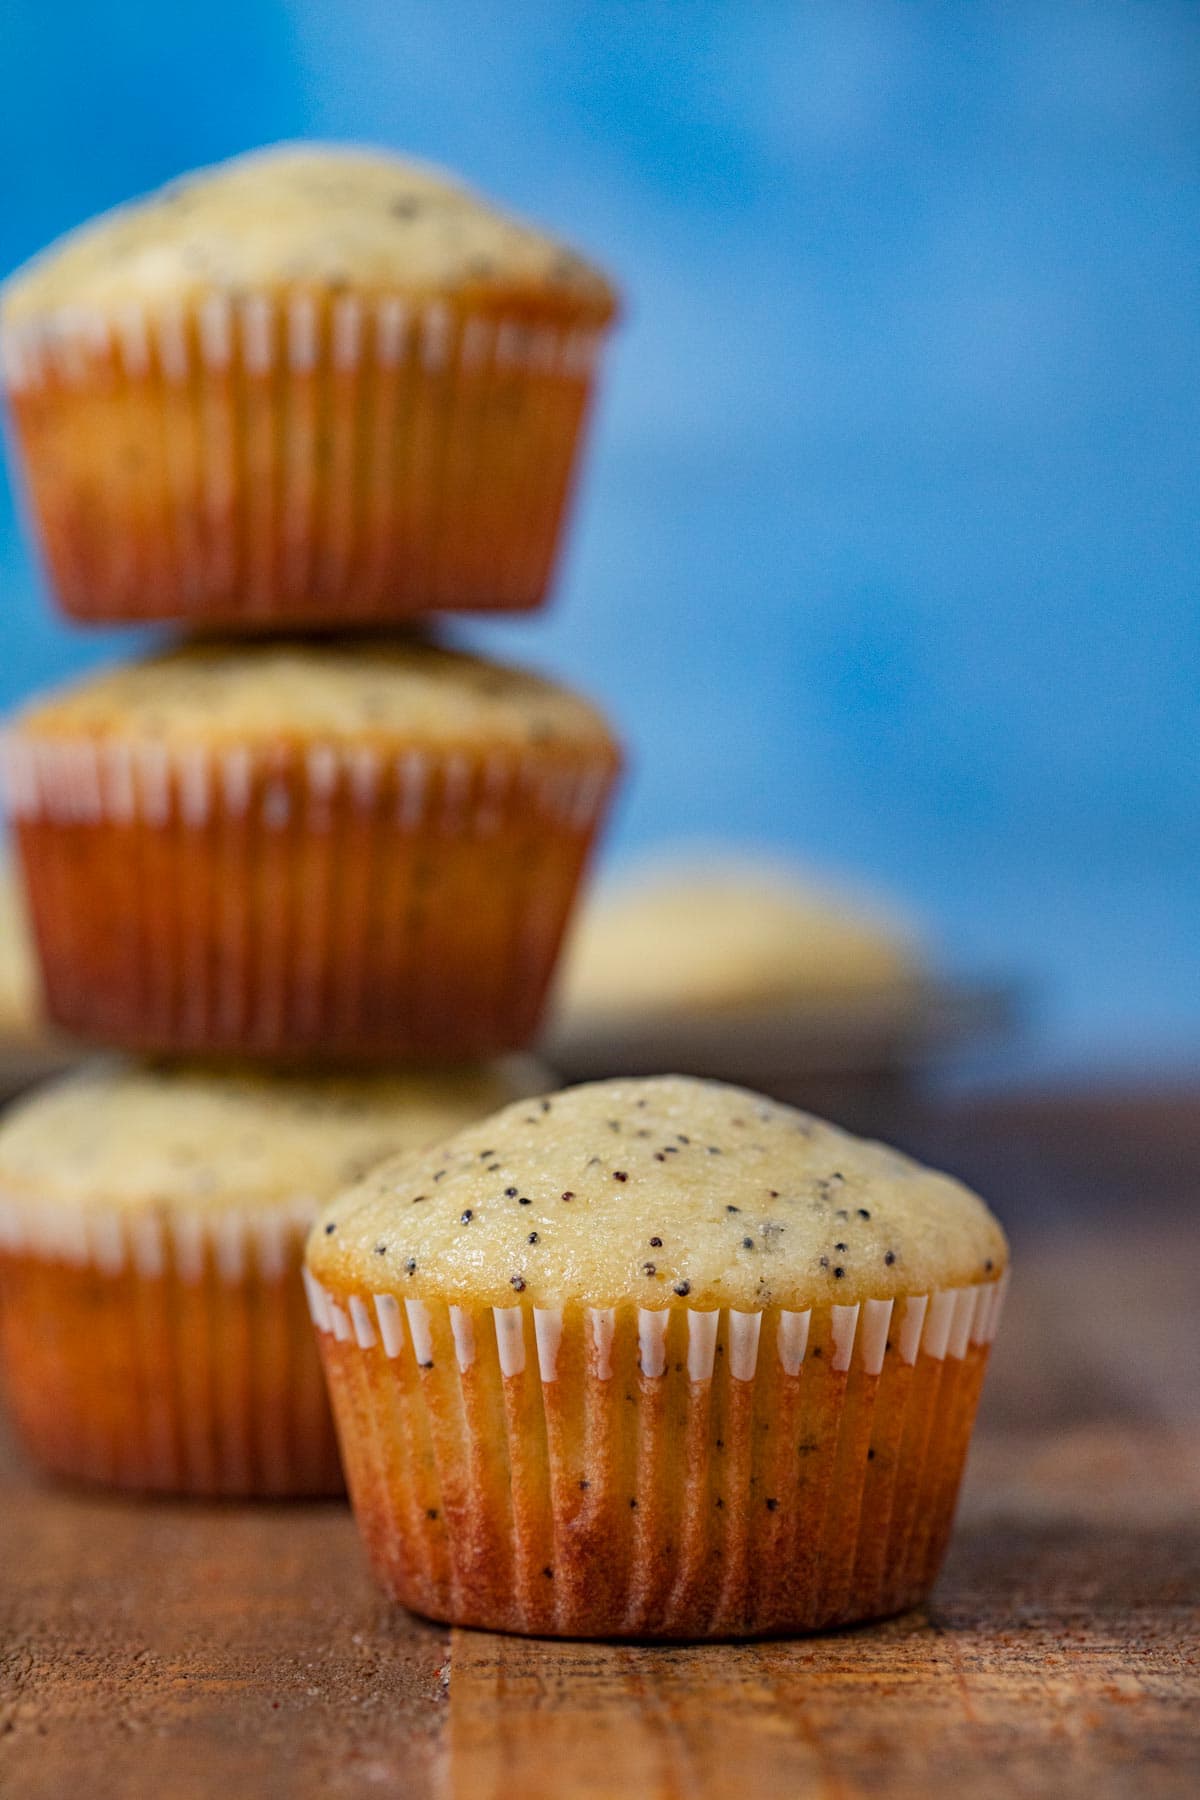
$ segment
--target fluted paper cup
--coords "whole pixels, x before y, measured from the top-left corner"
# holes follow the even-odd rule
[[[189,1495],[260,1496],[320,1495],[342,1491],[342,1477],[320,1367],[305,1311],[299,1271],[312,1204],[258,1213],[206,1215],[127,1213],[31,1204],[0,1193],[0,1366],[9,1414],[28,1452],[58,1475],[133,1489]]]
[[[395,756],[332,744],[175,750],[147,739],[23,736],[18,726],[2,745],[6,800],[19,843],[49,1015],[73,1034],[117,1046],[153,1052],[235,1052],[276,1058],[475,1060],[526,1046],[536,1033],[565,925],[617,771],[617,754],[548,746],[537,751],[412,749]]]
[[[5,328],[2,342],[4,378],[32,516],[54,593],[67,613],[89,623],[164,620],[226,630],[392,623],[442,610],[526,610],[541,604],[550,586],[604,328],[562,311],[475,311],[442,300],[300,291],[209,294],[184,307],[127,306],[111,314],[75,305]]]
[[[320,1341],[352,1500],[370,1559],[383,1588],[410,1609],[440,1620],[514,1632],[581,1637],[703,1639],[807,1631],[898,1612],[927,1594],[942,1559],[1005,1282],[799,1312],[502,1307],[470,1309],[379,1292],[333,1293],[304,1271],[311,1310]]]

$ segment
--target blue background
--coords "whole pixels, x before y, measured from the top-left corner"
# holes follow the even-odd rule
[[[1019,4],[403,5],[397,0],[215,0],[177,8],[8,2],[0,67],[0,268],[8,269],[73,222],[185,169],[278,137],[312,134],[373,140],[454,165],[486,190],[567,234],[616,271],[628,294],[555,611],[541,620],[471,628],[476,641],[564,673],[606,700],[636,750],[636,767],[610,848],[617,859],[678,831],[763,841],[891,892],[923,918],[948,965],[1030,973],[1043,1001],[1017,1059],[1031,1071],[1200,1065],[1200,629],[1196,462],[1200,361],[1199,200],[1200,8],[1193,5]],[[127,647],[127,638],[75,635],[50,615],[6,488],[0,495],[0,701]]]

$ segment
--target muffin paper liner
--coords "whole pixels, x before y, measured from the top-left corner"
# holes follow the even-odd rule
[[[225,1050],[285,1059],[390,1057],[475,1058],[525,1046],[535,1034],[570,908],[617,772],[616,753],[412,748],[397,755],[338,745],[172,749],[149,740],[22,738],[18,728],[0,747],[6,802],[18,838],[49,1015],[72,1032],[119,1046],[163,1052]]]
[[[0,351],[34,516],[53,585],[66,612],[91,621],[167,619],[233,628],[393,621],[438,609],[525,609],[539,605],[548,589],[603,331],[598,325],[534,312],[471,312],[441,301],[297,291],[287,296],[210,294],[188,307],[154,309],[132,304],[113,314],[72,306],[4,331]]]
[[[701,1639],[811,1630],[904,1610],[929,1591],[945,1549],[986,1362],[1008,1279],[927,1294],[798,1312],[619,1308],[456,1307],[382,1293],[332,1294],[305,1270],[305,1285],[321,1345],[352,1500],[371,1561],[383,1588],[414,1611],[460,1624],[544,1635]]]
[[[298,1276],[305,1235],[317,1208],[313,1200],[265,1213],[134,1215],[13,1200],[0,1194],[0,1357],[10,1417],[31,1455],[57,1474],[135,1489],[197,1495],[274,1496],[339,1493],[343,1486],[332,1422]]]

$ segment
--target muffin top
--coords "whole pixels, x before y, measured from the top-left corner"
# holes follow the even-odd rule
[[[762,864],[712,857],[704,861],[681,862],[634,879],[586,905],[567,952],[559,998],[559,1014],[569,1022],[632,1013],[662,1016],[734,1009],[796,999],[840,997],[886,989],[914,978],[919,962],[909,933],[844,896],[797,875]]]
[[[363,745],[489,743],[518,747],[529,745],[612,746],[608,730],[597,710],[570,691],[530,673],[415,639],[360,638],[191,644],[85,678],[29,705],[17,717],[21,734],[33,737],[132,735],[179,745],[272,742],[292,736]]]
[[[1004,1234],[982,1201],[957,1181],[801,1112],[736,1087],[673,1076],[589,1084],[538,1100],[522,1100],[427,1152],[395,1155],[327,1206],[310,1236],[307,1255],[314,1275],[335,1290],[369,1289],[472,1305],[670,1305],[759,1311],[773,1304],[795,1309],[917,1293],[992,1279],[1008,1262]]]
[[[122,205],[64,236],[8,280],[3,293],[4,322],[17,325],[67,307],[93,307],[105,313],[133,303],[161,306],[184,303],[215,293],[241,298],[251,291],[363,292],[456,297],[478,304],[509,301],[602,323],[614,312],[614,292],[598,269],[554,238],[497,210],[444,171],[362,148],[298,143],[261,150],[174,181],[144,199]]]
[[[126,1213],[290,1207],[311,1213],[340,1188],[396,1149],[425,1145],[536,1085],[536,1066],[515,1059],[498,1065],[428,1074],[302,1077],[251,1071],[217,1072],[198,1066],[174,1069],[97,1062],[43,1087],[7,1112],[0,1126],[0,1198],[46,1209],[58,1204]]]

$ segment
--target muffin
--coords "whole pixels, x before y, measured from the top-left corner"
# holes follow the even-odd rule
[[[783,862],[715,847],[655,857],[588,898],[564,949],[543,1049],[564,1082],[654,1073],[665,1067],[696,1076],[733,1081],[834,1118],[869,1135],[887,1134],[896,1116],[896,1101],[911,1070],[981,1029],[984,1019],[971,993],[931,977],[917,933],[889,907]]]
[[[39,1036],[41,1028],[41,1009],[37,991],[37,981],[24,904],[15,874],[0,844],[0,1045],[30,1043]]]
[[[595,897],[583,911],[564,958],[558,1006],[564,1020],[585,1028],[614,1019],[736,1014],[747,1010],[875,995],[911,984],[922,966],[914,937],[906,926],[807,875],[766,862],[715,853],[702,859],[676,860],[640,872]]]
[[[459,1624],[551,1635],[694,1639],[812,1630],[907,1609],[928,1592],[942,1557],[1004,1284],[1006,1240],[983,1203],[959,1184],[882,1147],[741,1089],[669,1077],[601,1082],[510,1107],[429,1152],[393,1157],[326,1208],[309,1239],[306,1274],[353,1503],[374,1569],[387,1592],[417,1612]]]
[[[298,1079],[277,1075],[127,1067],[99,1063],[47,1086],[9,1111],[0,1127],[0,1364],[13,1423],[32,1456],[56,1473],[137,1488],[197,1494],[278,1495],[335,1492],[342,1486],[335,1442],[299,1276],[305,1232],[330,1194],[389,1151],[426,1144],[529,1088],[529,1072],[519,1064],[425,1076]]]
[[[183,179],[73,231],[8,280],[0,304],[3,367],[34,517],[53,588],[66,612],[89,621],[168,619],[229,628],[399,620],[436,609],[534,608],[549,586],[600,342],[616,311],[613,289],[594,267],[560,242],[497,210],[443,171],[362,149],[294,143],[254,153]]]
[[[252,1053],[277,1057],[479,1058],[526,1045],[534,1032],[574,893],[619,761],[601,716],[577,696],[532,675],[418,641],[347,640],[199,643],[92,677],[30,705],[4,740],[7,798],[18,836],[50,1016],[79,1035],[136,1050]]]

